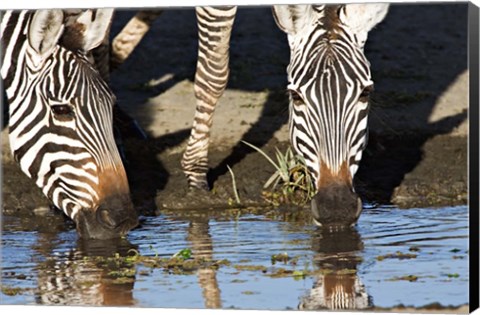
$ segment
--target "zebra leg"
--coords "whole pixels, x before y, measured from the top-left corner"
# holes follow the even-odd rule
[[[224,92],[228,80],[229,70],[229,42],[237,7],[196,7],[199,42],[197,66],[194,87],[197,104],[191,134],[184,154],[181,163],[190,187],[209,189],[207,180],[208,162],[208,149],[214,110],[218,100]]]
[[[112,70],[117,69],[127,59],[149,30],[152,24],[163,11],[161,10],[141,10],[135,15],[115,37],[112,41],[110,66]]]

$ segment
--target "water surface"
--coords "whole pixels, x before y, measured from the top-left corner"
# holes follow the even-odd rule
[[[275,309],[362,309],[376,307],[388,308],[399,305],[419,307],[438,302],[444,306],[460,306],[468,303],[468,206],[434,209],[399,209],[392,207],[371,207],[364,210],[356,227],[351,230],[332,233],[324,232],[302,220],[286,220],[280,215],[259,211],[243,211],[163,213],[156,217],[144,218],[142,225],[130,233],[126,240],[110,242],[78,242],[75,230],[65,228],[54,231],[26,228],[24,220],[4,215],[2,238],[2,283],[1,304],[122,305],[145,307]],[[126,265],[114,259],[138,253],[143,257],[167,258],[186,248],[191,250],[193,258],[202,258],[208,261],[225,261],[216,268],[203,267],[187,270],[158,268],[139,263]],[[283,254],[284,260],[272,260],[272,255]]]

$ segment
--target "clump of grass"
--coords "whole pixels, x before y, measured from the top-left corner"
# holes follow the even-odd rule
[[[245,144],[254,149],[265,157],[275,169],[274,173],[267,181],[264,185],[263,189],[269,189],[269,191],[264,191],[263,196],[269,202],[277,206],[282,203],[299,205],[301,206],[305,204],[312,198],[315,193],[314,183],[309,174],[305,161],[301,156],[294,154],[290,147],[283,153],[276,147],[276,162],[259,148],[247,142],[241,141]]]

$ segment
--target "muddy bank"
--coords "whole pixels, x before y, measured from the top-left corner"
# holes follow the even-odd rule
[[[264,185],[275,171],[274,167],[259,153],[241,143],[229,150],[212,150],[210,157],[211,169],[209,175],[211,191],[188,190],[186,179],[180,167],[181,152],[170,153],[166,148],[168,144],[163,141],[127,139],[125,144],[128,158],[127,171],[134,203],[142,214],[155,214],[158,210],[187,209],[216,209],[254,206],[259,207],[272,207],[271,200],[265,197]],[[368,146],[355,181],[358,193],[366,203],[395,204],[403,208],[420,207],[431,207],[466,204],[468,191],[467,152],[467,138],[458,136],[436,136],[424,143],[420,152],[412,144],[423,140],[416,138],[375,137]],[[3,169],[3,202],[4,212],[9,214],[21,209],[41,213],[48,207],[48,203],[41,193],[13,162],[4,160]],[[273,158],[277,148],[283,153],[288,147],[288,142],[279,142],[271,140],[261,149]],[[236,201],[232,176],[226,166],[230,165],[235,177],[235,183],[240,204]],[[285,203],[284,208],[296,209],[298,206]]]
[[[357,190],[364,201],[385,204],[392,203],[404,208],[440,206],[464,204],[467,202],[467,171],[466,167],[467,151],[467,141],[465,137],[438,136],[426,142],[423,149],[419,152],[411,144],[422,140],[415,138],[378,138],[368,147],[356,180]],[[263,186],[276,170],[262,155],[243,144],[239,144],[233,150],[213,151],[209,158],[212,166],[209,177],[212,190],[208,192],[187,189],[186,181],[179,164],[181,153],[167,154],[158,153],[158,158],[150,161],[152,168],[143,169],[147,163],[141,158],[143,154],[132,156],[128,167],[134,196],[138,193],[138,201],[152,199],[141,195],[152,189],[151,196],[155,196],[157,209],[219,208],[243,206],[267,206],[271,204],[261,192],[270,191]],[[289,143],[270,141],[261,149],[273,158],[277,148],[284,153]],[[236,201],[233,179],[226,166],[231,165],[240,205]],[[140,152],[137,145],[130,143],[135,152]],[[445,150],[454,153],[446,155]]]
[[[390,308],[374,308],[373,311],[382,312],[406,313],[429,313],[436,314],[434,313],[447,314],[451,313],[454,314],[464,314],[469,313],[469,306],[465,305],[458,307],[446,307],[435,305],[431,305],[425,307],[419,308],[415,308],[411,307],[401,306]]]

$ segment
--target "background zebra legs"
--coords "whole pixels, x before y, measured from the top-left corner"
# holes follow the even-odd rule
[[[130,55],[148,31],[155,20],[163,11],[161,10],[142,10],[137,12],[121,31],[112,41],[111,46],[111,52],[109,66],[112,71],[119,67]]]
[[[181,163],[190,187],[205,189],[209,188],[207,180],[208,162],[208,153],[210,130],[213,120],[213,114],[218,100],[222,95],[228,82],[229,68],[229,46],[231,33],[236,13],[238,7],[196,7],[199,40],[198,57],[194,88],[197,105],[192,129],[188,144]]]

